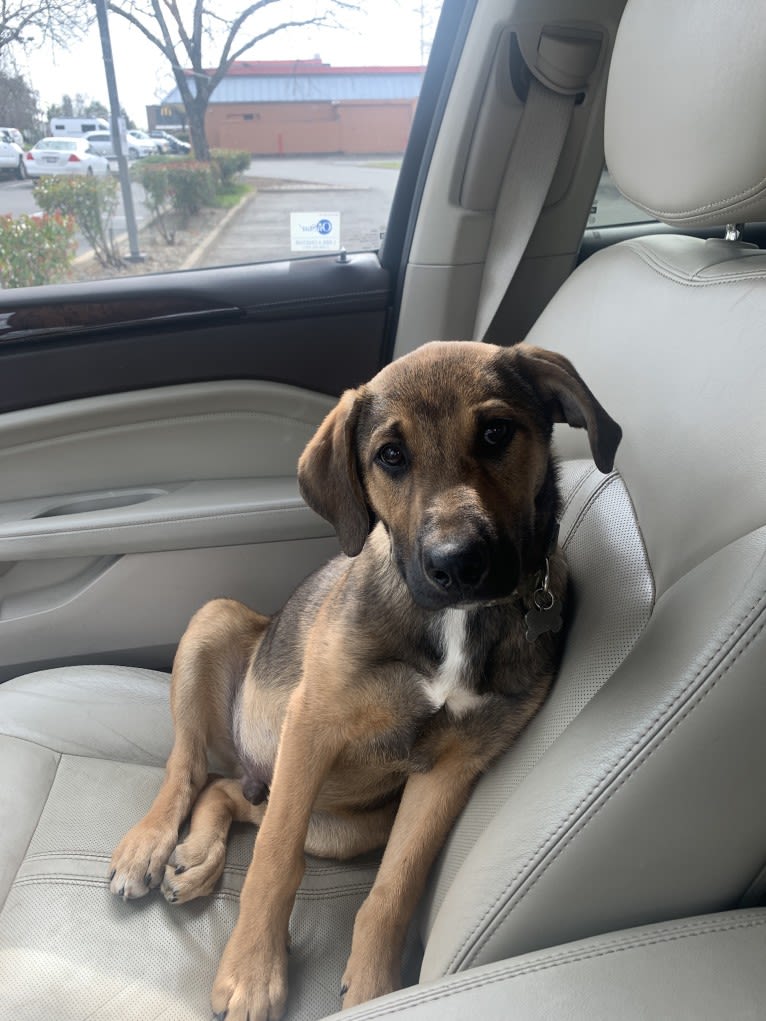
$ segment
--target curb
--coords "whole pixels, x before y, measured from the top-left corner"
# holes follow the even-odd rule
[[[247,194],[234,206],[228,212],[211,233],[201,241],[182,264],[178,267],[178,271],[182,271],[195,268],[203,262],[209,251],[216,243],[233,218],[251,201],[255,198],[258,192],[258,188],[254,188]]]
[[[258,189],[254,188],[248,194],[244,195],[237,205],[231,208],[211,233],[198,244],[183,263],[174,272],[194,268],[203,260],[209,248],[214,244],[233,217],[237,213],[250,201],[257,195]],[[94,260],[96,256],[94,251],[91,249],[74,258],[72,266],[81,265]],[[125,233],[118,236],[115,240],[116,244],[121,245],[128,241],[128,235]],[[154,221],[150,219],[141,229],[151,226]]]

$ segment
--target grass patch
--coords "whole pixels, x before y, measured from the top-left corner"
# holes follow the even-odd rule
[[[218,208],[223,208],[227,209],[232,208],[238,204],[242,198],[253,190],[252,184],[241,182],[233,182],[226,185],[219,186],[216,192],[214,206]]]
[[[402,163],[401,157],[400,159],[367,161],[360,165],[366,167],[384,169],[391,169],[400,170]]]

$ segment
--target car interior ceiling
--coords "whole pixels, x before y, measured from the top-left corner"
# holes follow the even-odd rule
[[[332,529],[302,505],[295,482],[296,459],[339,393],[427,339],[472,337],[497,207],[524,105],[517,90],[519,67],[551,84],[537,46],[545,31],[561,45],[594,44],[550,192],[486,338],[496,343],[528,342],[567,356],[624,429],[614,472],[595,471],[584,430],[555,428],[563,501],[560,530],[574,591],[564,658],[552,695],[512,748],[482,777],[436,862],[405,950],[404,989],[343,1013],[344,1019],[573,1018],[758,1018],[766,1001],[766,819],[764,815],[766,687],[766,352],[761,335],[766,308],[763,170],[766,28],[760,0],[682,5],[660,0],[585,0],[575,8],[562,0],[447,0],[421,112],[383,252],[356,255],[346,269],[332,259],[213,270],[9,297],[0,342],[0,770],[0,1015],[33,1021],[207,1018],[215,968],[233,926],[255,835],[235,827],[219,892],[203,901],[172,907],[156,895],[128,904],[108,894],[107,863],[120,835],[146,812],[160,784],[172,737],[167,674],[176,641],[194,608],[220,591],[273,612],[305,574],[338,550]],[[341,863],[309,859],[291,921],[289,1021],[334,1017],[354,919],[374,879],[377,857]],[[604,160],[622,193],[651,216],[652,224],[585,229]]]

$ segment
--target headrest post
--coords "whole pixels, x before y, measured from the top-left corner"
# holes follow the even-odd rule
[[[730,223],[726,224],[725,233],[725,241],[735,242],[739,241],[744,230],[744,223],[734,224]]]

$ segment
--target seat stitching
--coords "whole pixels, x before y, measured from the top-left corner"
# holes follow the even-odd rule
[[[98,852],[87,849],[68,849],[54,851],[36,852],[25,856],[24,861],[29,862],[58,859],[88,860],[99,861],[110,861],[112,855],[108,852]],[[376,863],[364,864],[333,865],[311,864],[307,863],[305,871],[306,875],[319,877],[323,876],[344,875],[350,871],[356,872],[373,871],[378,867]],[[245,875],[249,868],[249,864],[241,865],[234,863],[226,863],[225,872],[237,875]]]
[[[586,471],[566,496],[563,502],[561,514],[562,518],[569,508],[575,497],[588,480],[595,474],[596,469],[595,465]]]
[[[593,506],[601,496],[619,477],[616,472],[609,475],[601,479],[598,485],[590,495],[584,506],[583,506],[572,524],[561,547],[566,551],[585,518]]]
[[[561,546],[565,553],[582,523],[584,518],[594,505],[597,499],[612,483],[619,480],[622,484],[622,490],[630,505],[636,532],[641,544],[641,549],[650,581],[652,594],[651,609],[653,610],[656,600],[656,582],[644,535],[639,524],[634,502],[621,474],[617,470],[601,480],[600,486],[594,490],[586,505],[582,508]]]
[[[51,873],[44,876],[32,876],[22,877],[14,882],[14,888],[38,886],[77,886],[99,888],[109,888],[109,878],[87,877],[65,873]],[[306,889],[299,887],[296,897],[303,900],[340,899],[347,896],[369,893],[371,883],[357,884],[345,886],[335,886],[320,890]],[[218,898],[238,900],[240,896],[240,889],[224,887],[210,895],[213,899]]]
[[[90,860],[106,861],[110,860],[110,855],[106,852],[96,852],[88,850],[78,849],[67,849],[58,851],[36,852],[26,856],[24,860],[28,862],[61,858],[81,859]]]
[[[680,273],[674,273],[671,266],[649,253],[640,245],[627,240],[624,244],[625,248],[637,255],[646,266],[662,277],[683,286],[696,287],[706,287],[740,283],[746,281],[766,279],[766,270],[749,272],[740,272],[736,275],[729,276],[716,279],[707,279],[691,278]]]
[[[399,997],[396,1004],[398,1009],[415,1006],[421,1003],[434,1002],[459,993],[491,986],[515,978],[546,971],[564,965],[576,964],[633,950],[712,935],[756,928],[766,925],[766,918],[760,917],[726,924],[696,923],[679,926],[671,931],[665,930],[659,933],[630,937],[618,942],[617,940],[591,948],[580,948],[576,950],[562,950],[525,965],[511,962],[490,976],[471,976],[449,982],[448,987],[430,990],[420,988],[410,994]],[[371,1006],[370,1010],[354,1014],[359,1020],[377,1017],[387,1009]]]
[[[161,771],[167,758],[153,762],[138,762],[129,759],[107,758],[100,754],[88,754],[86,750],[58,752],[48,744],[43,743],[28,736],[23,736],[4,730],[0,729],[0,737],[6,737],[50,752],[61,757],[65,755],[71,758],[79,758],[89,761],[99,761],[153,769]],[[59,738],[53,739],[48,740],[62,740],[69,741],[69,738]],[[132,745],[136,748],[141,746]]]
[[[44,800],[34,826],[31,830],[30,835],[20,861],[19,868],[23,863],[36,833],[39,827],[40,821],[48,804],[52,790],[56,780],[63,755],[55,752],[51,749],[46,748],[47,751],[56,756],[56,766],[52,780],[46,796]],[[0,912],[1,912],[13,887],[18,881],[18,868],[16,874],[5,898],[0,905]],[[46,747],[36,745],[36,747]]]
[[[629,773],[624,775],[605,801],[598,805],[589,817],[583,820],[584,812],[593,809],[596,801],[614,782],[624,763],[628,762],[651,732],[666,724],[670,715],[699,683],[699,679],[706,673],[715,659],[723,652],[722,660],[731,654],[742,635],[736,636],[738,630],[745,634],[755,623],[746,624],[747,620],[765,599],[762,592],[740,621],[710,654],[695,675],[683,689],[653,717],[621,757],[610,772],[585,794],[554,831],[544,838],[522,864],[502,895],[488,906],[454,953],[447,967],[448,973],[482,948],[513,907],[523,898],[561,853],[574,836],[584,828],[598,813],[608,800],[666,739],[692,710],[717,685],[720,676],[711,682],[703,693],[653,748],[648,749],[648,754],[636,761]],[[555,841],[579,814],[583,823],[578,830],[572,830],[564,843],[529,886],[516,899],[510,888],[546,849],[546,843],[550,851],[555,845]],[[750,636],[721,674],[725,674],[763,629],[764,623]],[[470,945],[488,918],[497,911],[496,918],[470,950]],[[502,897],[511,894],[505,905],[500,904]]]
[[[624,197],[643,208],[651,212],[660,219],[666,217],[686,217],[694,215],[700,215],[708,211],[718,209],[735,202],[739,203],[744,200],[750,205],[757,203],[760,199],[766,187],[766,177],[730,196],[723,198],[686,210],[658,210],[647,206],[639,200],[633,199],[628,192],[622,191]]]

